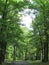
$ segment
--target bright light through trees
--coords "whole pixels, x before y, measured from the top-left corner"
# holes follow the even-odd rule
[[[22,13],[21,22],[25,27],[31,30],[32,28],[31,29],[32,20],[34,20],[35,16],[33,13],[35,11],[30,9],[25,9],[25,10],[20,13]]]

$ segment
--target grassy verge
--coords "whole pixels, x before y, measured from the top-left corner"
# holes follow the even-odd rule
[[[26,61],[31,65],[49,65],[49,61],[45,63],[46,62],[42,62],[38,60],[36,61]]]

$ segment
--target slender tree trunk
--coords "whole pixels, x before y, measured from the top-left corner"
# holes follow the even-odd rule
[[[25,60],[27,60],[27,48],[25,51]]]
[[[44,61],[47,62],[48,60],[48,35],[44,34],[46,35],[46,41],[44,43]]]
[[[47,62],[48,60],[48,39],[47,28],[47,19],[46,14],[45,7],[44,5],[43,13],[44,17],[43,15],[44,27],[44,33],[45,37],[44,46],[44,62]]]
[[[3,61],[4,62],[6,50],[6,42],[2,43],[4,42],[0,42],[1,43],[3,44],[0,44],[0,65]]]
[[[44,55],[44,47],[42,47],[42,56],[41,54],[42,61],[43,63]]]
[[[41,55],[42,53],[41,58],[43,62],[44,55],[43,57],[44,53],[43,49],[44,51],[43,47],[42,38],[41,40],[42,36],[41,38],[41,33],[39,28],[37,24],[37,26],[39,33],[39,38],[40,36],[39,40],[40,38],[41,48]]]
[[[36,60],[40,60],[41,58],[41,52],[40,48],[37,48],[36,55]]]
[[[13,61],[17,60],[16,59],[16,46],[14,44],[13,49],[14,47],[13,54]]]
[[[5,36],[2,36],[3,30],[5,30],[6,27],[4,22],[6,21],[7,9],[7,1],[9,0],[6,0],[3,13],[2,20],[2,27],[0,31],[1,31],[1,35],[0,48],[0,63],[1,65],[3,61],[4,62],[5,57],[6,49],[7,42],[5,41],[3,37]]]

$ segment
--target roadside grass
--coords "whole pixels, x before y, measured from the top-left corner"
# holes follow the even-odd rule
[[[26,61],[31,65],[49,65],[49,61],[47,62],[42,62],[39,60],[35,61]]]

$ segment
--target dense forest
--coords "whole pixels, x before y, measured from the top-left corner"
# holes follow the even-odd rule
[[[43,62],[48,62],[49,58],[49,0],[0,0],[0,64],[5,63],[3,62],[11,61],[9,62],[14,61],[20,60],[18,61],[22,60],[24,61],[25,59],[25,61],[29,60],[34,61],[39,60]],[[25,27],[25,25],[21,23],[21,17],[23,16],[21,12],[22,12],[26,9],[28,9],[28,12],[26,12],[29,16],[31,12],[33,16],[34,14],[35,16],[33,20],[32,18],[31,29],[31,30]]]

